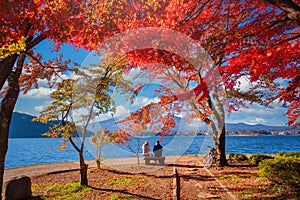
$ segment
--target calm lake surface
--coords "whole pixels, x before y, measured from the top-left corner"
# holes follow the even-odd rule
[[[9,139],[9,148],[6,157],[6,162],[5,167],[9,168],[39,164],[69,161],[74,161],[78,160],[78,155],[71,145],[66,150],[58,150],[60,143],[60,138],[22,138],[20,139]],[[226,153],[263,154],[273,154],[279,152],[300,152],[300,136],[226,136]],[[163,156],[172,155],[195,154],[204,154],[207,150],[207,146],[212,146],[213,142],[212,138],[208,136],[165,136],[161,143],[163,147]],[[115,145],[110,143],[104,145],[102,149],[103,158],[111,158],[134,157],[136,155],[127,148],[121,145]],[[151,151],[156,140],[160,138],[157,136],[149,136],[151,137],[135,138],[129,143],[131,147],[135,152],[138,146],[138,142],[140,142],[140,147],[146,139],[151,144]],[[85,159],[90,160],[95,159],[95,147],[88,142],[86,142],[85,155]],[[141,147],[139,151],[141,153]]]

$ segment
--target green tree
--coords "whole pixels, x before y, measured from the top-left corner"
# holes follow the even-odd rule
[[[105,128],[103,130],[101,129],[97,130],[94,135],[90,137],[90,143],[94,145],[96,148],[96,159],[97,167],[99,170],[101,166],[101,162],[103,158],[102,155],[102,146],[107,143],[110,142],[110,138],[109,136],[110,132]]]
[[[125,92],[131,91],[131,84],[122,77],[122,70],[123,66],[119,63],[117,66],[115,62],[123,62],[122,61],[121,57],[110,64],[104,63],[88,67],[81,66],[80,69],[75,69],[77,78],[65,80],[57,84],[57,90],[50,95],[55,100],[34,120],[46,123],[50,120],[60,120],[61,123],[52,127],[45,135],[52,137],[62,137],[63,141],[61,145],[61,149],[67,148],[66,147],[67,142],[70,142],[77,152],[79,156],[80,166],[81,185],[88,185],[87,172],[88,165],[85,162],[83,153],[89,124],[94,121],[98,115],[109,112],[115,112],[115,103],[113,97],[114,90]],[[74,139],[80,139],[79,146]]]

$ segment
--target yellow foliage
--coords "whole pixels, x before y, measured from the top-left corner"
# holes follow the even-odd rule
[[[20,54],[21,52],[26,50],[26,47],[25,38],[23,35],[16,43],[8,44],[5,45],[0,48],[0,59],[3,59],[11,55],[16,54]]]
[[[64,150],[69,146],[64,143],[62,144],[57,148],[60,150]]]

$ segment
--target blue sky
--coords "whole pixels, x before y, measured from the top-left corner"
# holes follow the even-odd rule
[[[249,106],[249,108],[245,108],[237,112],[235,112],[230,115],[226,115],[226,123],[239,123],[241,122],[251,124],[280,125],[286,125],[287,121],[287,118],[285,114],[286,109],[276,104],[274,104],[272,109],[260,105],[254,104]],[[37,116],[41,110],[43,110],[51,101],[50,94],[54,89],[48,87],[46,81],[39,81],[39,88],[30,90],[26,95],[21,94],[15,107],[15,111],[21,112]],[[38,45],[37,49],[39,52],[43,52],[44,59],[47,60],[56,56],[61,53],[63,54],[65,59],[69,59],[80,64],[85,63],[90,60],[89,56],[89,52],[81,49],[77,51],[70,47],[66,45],[61,48],[60,52],[51,52],[51,44],[46,41]],[[150,102],[157,101],[159,100],[156,96],[147,94],[147,91],[137,97],[133,105],[130,104],[123,100],[118,101],[116,117],[123,117],[129,114],[131,110],[135,109]],[[112,114],[108,113],[101,116],[100,120],[104,120],[110,118]],[[68,77],[68,75],[64,75],[62,76]]]

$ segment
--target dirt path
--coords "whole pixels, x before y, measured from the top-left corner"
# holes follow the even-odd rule
[[[166,165],[171,166],[177,170],[180,176],[181,184],[180,182],[182,199],[190,199],[191,195],[195,200],[200,199],[238,199],[217,180],[211,172],[203,167],[202,163],[199,162],[199,156],[166,156]],[[58,163],[39,165],[25,167],[21,167],[12,169],[6,169],[4,175],[4,180],[6,181],[11,178],[16,176],[25,175],[32,177],[40,175],[64,172],[71,171],[79,169],[79,162],[67,162],[65,163]],[[105,159],[102,164],[121,171],[132,169],[128,166],[132,165],[136,165],[136,158],[122,158],[118,159]],[[159,173],[160,167],[155,165],[149,166],[143,165],[143,161],[141,158],[141,162],[146,173]],[[95,168],[97,164],[93,161],[86,161],[90,168]]]

